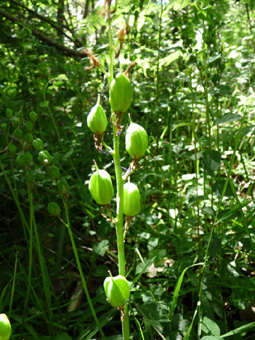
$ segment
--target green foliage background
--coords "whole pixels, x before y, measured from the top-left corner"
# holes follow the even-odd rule
[[[113,33],[115,37],[121,27],[129,28],[120,55],[115,61],[118,68],[120,63],[126,68],[135,61],[130,76],[134,89],[134,100],[129,111],[133,121],[142,125],[148,132],[150,145],[147,155],[132,180],[139,186],[142,197],[142,212],[132,222],[126,241],[126,251],[128,280],[134,282],[130,302],[131,339],[218,339],[224,336],[230,339],[253,339],[255,318],[254,237],[254,83],[255,79],[254,56],[254,1],[194,1],[190,0],[160,1],[122,1],[114,4]],[[13,329],[12,339],[91,339],[100,337],[84,295],[67,232],[59,182],[69,187],[67,199],[73,233],[93,304],[107,339],[120,339],[120,314],[105,301],[102,284],[108,270],[117,273],[115,227],[103,218],[101,208],[91,199],[87,184],[93,169],[93,158],[113,176],[114,172],[111,155],[97,151],[86,123],[87,115],[101,92],[101,103],[110,117],[107,80],[100,68],[85,69],[91,65],[85,50],[93,52],[103,68],[107,68],[108,54],[108,41],[104,6],[94,1],[60,1],[2,0],[0,4],[0,122],[1,198],[0,231],[0,312],[9,314]],[[53,159],[50,167],[41,163],[32,143],[38,137]],[[47,208],[51,201],[61,206],[61,216],[50,216]],[[124,133],[122,139],[122,165],[128,169],[130,160],[124,149]],[[52,175],[52,165],[60,169],[60,180]],[[106,143],[111,146],[112,136],[109,128],[105,136]],[[31,124],[31,111],[37,113],[37,120]],[[31,235],[31,208],[35,218]],[[122,124],[129,126],[127,113]],[[31,283],[28,274],[32,258]]]

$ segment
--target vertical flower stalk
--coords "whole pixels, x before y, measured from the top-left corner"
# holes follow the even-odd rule
[[[107,16],[109,47],[109,56],[108,73],[102,69],[99,61],[92,65],[99,67],[107,77],[109,88],[109,99],[111,110],[111,116],[110,120],[112,124],[113,138],[113,147],[112,149],[104,143],[104,133],[107,126],[107,119],[103,110],[99,105],[99,101],[92,109],[87,117],[87,125],[94,134],[95,146],[100,153],[103,146],[109,151],[113,158],[116,183],[116,211],[115,218],[112,218],[112,213],[110,206],[113,195],[113,189],[111,181],[111,176],[104,170],[98,169],[96,164],[96,171],[91,177],[89,183],[89,189],[93,198],[98,204],[103,206],[110,215],[110,220],[115,223],[116,230],[118,261],[118,275],[114,277],[111,275],[105,279],[104,286],[106,296],[111,305],[121,311],[122,332],[123,340],[130,340],[128,308],[127,301],[130,295],[130,287],[126,277],[126,268],[124,240],[131,221],[134,216],[140,212],[140,193],[138,187],[134,184],[130,182],[124,183],[133,171],[139,167],[139,161],[144,155],[148,147],[148,136],[146,131],[140,126],[132,122],[126,132],[126,136],[125,143],[127,152],[132,158],[129,168],[125,175],[122,172],[120,153],[120,137],[123,129],[122,122],[124,114],[130,107],[133,97],[133,89],[128,77],[130,69],[134,66],[133,62],[124,73],[120,64],[120,73],[115,74],[114,69],[115,57],[119,55],[124,39],[125,33],[125,29],[121,29],[118,34],[116,44],[113,43],[112,28],[112,21],[109,1],[108,3]],[[124,214],[125,216],[125,231],[124,228]]]
[[[124,246],[123,225],[123,188],[124,182],[122,178],[122,174],[120,158],[120,135],[118,131],[116,119],[116,113],[114,116],[113,108],[111,103],[113,135],[113,152],[112,154],[114,162],[115,170],[117,192],[116,195],[116,200],[117,204],[116,209],[116,230],[117,242],[119,275],[125,276],[125,250]],[[109,98],[110,96],[111,88],[113,80],[114,74],[114,57],[115,49],[113,43],[111,25],[111,19],[109,14],[108,23],[109,51],[109,74],[108,78],[109,92]],[[127,302],[124,305],[124,311],[122,319],[122,332],[124,340],[129,340],[130,336],[129,327],[129,322]]]

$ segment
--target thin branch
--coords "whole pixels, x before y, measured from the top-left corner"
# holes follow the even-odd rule
[[[30,26],[26,25],[21,21],[15,17],[8,13],[0,9],[0,15],[26,29],[32,33],[32,34],[48,44],[48,45],[52,46],[61,51],[64,55],[68,56],[84,58],[86,54],[84,51],[80,51],[69,48],[53,40],[40,31]]]
[[[24,9],[28,12],[30,13],[41,20],[48,23],[49,24],[59,32],[62,34],[76,45],[76,46],[81,47],[81,45],[79,41],[74,39],[66,34],[58,25],[51,20],[43,16],[32,10],[28,8],[22,4],[15,0],[9,0],[14,4]],[[69,28],[68,26],[62,26],[66,29],[73,33]]]

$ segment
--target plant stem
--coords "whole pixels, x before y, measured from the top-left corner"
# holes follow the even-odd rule
[[[117,132],[117,127],[113,124],[113,150],[112,154],[114,162],[116,179],[117,193],[116,197],[117,201],[116,214],[116,233],[117,239],[118,259],[119,275],[125,276],[125,253],[123,231],[123,186],[124,182],[122,176],[122,172],[120,158],[120,151],[119,147],[120,143],[120,136]],[[109,92],[110,94],[110,86],[114,76],[114,55],[115,51],[112,37],[111,24],[111,19],[109,14],[108,21],[108,26],[109,48],[109,77],[108,75]],[[123,340],[130,340],[129,329],[129,322],[128,309],[127,304],[125,304],[124,311],[124,315],[122,319],[122,328]],[[113,113],[113,122],[114,124],[116,119]]]

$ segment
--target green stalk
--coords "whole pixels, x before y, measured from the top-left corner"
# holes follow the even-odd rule
[[[245,119],[245,115],[244,114],[241,124],[238,135],[237,134],[235,146],[228,168],[228,172],[224,186],[219,200],[218,207],[214,220],[214,221],[210,234],[206,250],[204,259],[204,263],[202,273],[202,277],[200,282],[199,293],[199,301],[197,305],[198,313],[199,317],[198,326],[198,335],[201,336],[202,330],[202,301],[201,303],[202,297],[203,287],[202,282],[204,281],[205,271],[207,269],[208,253],[215,227],[217,225],[218,215],[227,187],[228,182],[230,181],[230,177],[236,154],[240,139],[241,134],[243,127]]]
[[[29,230],[29,227],[23,212],[22,208],[21,208],[17,190],[16,189],[16,194],[9,179],[1,162],[0,160],[0,168],[3,174],[11,192],[17,207],[19,211],[19,213],[21,220],[25,238],[28,245],[28,236],[27,234]]]
[[[65,210],[66,222],[65,226],[66,225],[69,235],[71,241],[72,247],[76,261],[77,267],[78,268],[83,287],[89,306],[93,317],[100,333],[103,339],[106,340],[106,338],[104,334],[99,321],[96,315],[96,313],[89,294],[85,278],[83,273],[82,268],[77,250],[77,248],[74,240],[70,222],[68,210],[67,203],[63,197],[63,203]]]
[[[30,211],[30,221],[29,240],[29,263],[28,276],[27,289],[26,296],[24,304],[22,319],[22,326],[23,326],[24,325],[25,313],[27,306],[31,289],[32,268],[33,262],[33,194],[31,190],[29,182],[27,180],[27,185],[29,197]],[[22,327],[22,331],[23,331],[23,327]]]
[[[55,332],[53,327],[53,323],[52,306],[50,284],[50,280],[46,264],[45,263],[45,259],[41,249],[41,246],[37,227],[36,220],[35,220],[33,204],[30,206],[32,219],[33,221],[34,229],[36,245],[39,262],[41,271],[42,277],[43,288],[46,300],[47,311],[49,319],[48,325],[50,334],[55,334]],[[32,197],[30,197],[30,200],[32,200]],[[31,192],[30,195],[32,195]]]
[[[120,135],[117,135],[117,127],[113,123],[113,150],[112,154],[114,162],[116,180],[117,192],[116,197],[117,201],[116,214],[116,231],[117,241],[118,259],[119,275],[126,276],[125,269],[125,250],[124,246],[123,225],[123,188],[124,182],[122,176],[122,172],[120,158],[120,151],[119,147],[120,143]],[[111,19],[109,16],[108,21],[108,27],[109,49],[109,77],[108,75],[109,92],[110,94],[110,86],[114,76],[114,56],[115,50],[112,37],[111,24]],[[124,311],[124,315],[122,319],[122,328],[123,340],[129,340],[130,338],[129,326],[128,307],[125,303]],[[113,122],[116,121],[113,115]]]

